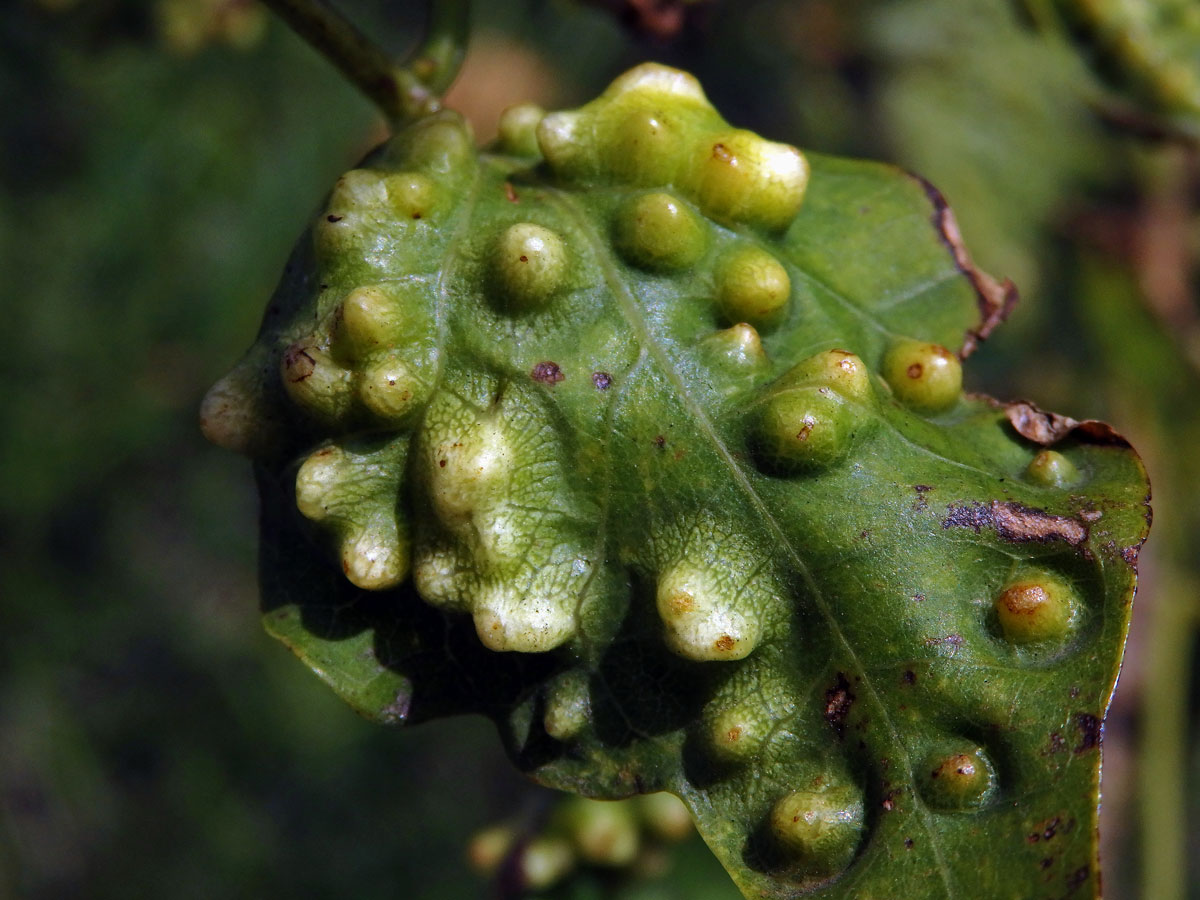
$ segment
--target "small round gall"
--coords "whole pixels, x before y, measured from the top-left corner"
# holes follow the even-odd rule
[[[861,792],[852,785],[823,783],[818,786],[786,794],[773,805],[769,820],[770,832],[778,847],[792,864],[807,874],[820,877],[833,875],[843,870],[850,862],[860,841],[864,822],[864,806]]]
[[[941,345],[913,340],[902,340],[892,345],[885,354],[882,364],[883,377],[901,403],[921,414],[936,414],[946,411],[957,402],[962,392],[962,374],[961,363],[955,355]]]
[[[928,755],[924,760],[917,779],[922,798],[930,807],[942,811],[971,811],[981,808],[996,792],[996,775],[991,761],[979,746],[963,746],[947,752],[939,751]]]
[[[493,246],[491,261],[493,275],[505,298],[520,311],[541,307],[563,287],[568,273],[570,260],[562,237],[554,231],[533,223],[519,223],[510,226],[501,233]]]
[[[1079,483],[1079,471],[1071,461],[1061,453],[1051,450],[1041,450],[1030,462],[1026,471],[1029,479],[1047,487],[1066,488]]]
[[[864,426],[864,412],[861,407],[848,401],[834,389],[824,386],[806,386],[779,391],[761,405],[757,427],[758,448],[766,461],[787,470],[815,470],[829,467],[844,459],[852,446],[858,433]]]
[[[1011,643],[1020,645],[1059,641],[1067,636],[1079,615],[1079,603],[1074,589],[1059,577],[1048,572],[1036,572],[1023,575],[1006,583],[994,600],[993,608],[1001,634]]]
[[[618,214],[616,222],[616,246],[623,257],[632,264],[648,270],[666,272],[687,268],[700,259],[707,247],[707,234],[701,219],[682,201],[665,191],[641,195],[625,205]]]
[[[364,406],[378,419],[389,424],[398,424],[408,419],[426,401],[429,389],[413,370],[411,365],[393,354],[389,354],[374,362],[362,371],[359,382],[359,397]]]
[[[503,152],[512,155],[534,157],[540,155],[537,137],[537,129],[546,113],[541,107],[531,103],[523,103],[506,108],[501,114],[498,125],[498,147]]]
[[[718,307],[727,322],[748,322],[761,327],[777,322],[783,315],[791,295],[790,277],[782,264],[770,254],[756,247],[745,247],[734,252],[721,261],[717,268],[716,282]]]

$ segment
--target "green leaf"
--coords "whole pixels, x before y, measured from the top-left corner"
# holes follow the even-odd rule
[[[803,155],[725,124],[687,74],[643,65],[582,110],[542,117],[522,108],[501,129],[508,143],[478,155],[457,116],[444,112],[404,130],[341,180],[293,258],[251,353],[206,399],[202,421],[210,438],[256,457],[263,500],[262,581],[265,625],[360,712],[384,722],[415,722],[462,711],[493,717],[515,762],[544,784],[599,798],[669,790],[687,802],[705,839],[747,897],[1059,898],[1097,895],[1096,820],[1101,725],[1118,669],[1149,511],[1146,475],[1131,448],[1108,427],[962,393],[960,360],[1004,317],[1016,294],[972,267],[947,206],[927,183],[886,165]]]
[[[1192,0],[1049,0],[1050,5],[1099,76],[1139,112],[1147,113],[1193,137],[1200,135],[1200,10]],[[1036,17],[1045,20],[1047,0],[1024,0]]]

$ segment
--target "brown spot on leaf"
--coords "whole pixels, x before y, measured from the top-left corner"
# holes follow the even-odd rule
[[[662,435],[657,435],[653,440],[654,445],[658,449],[662,449],[665,445],[665,437]]]
[[[714,648],[721,652],[726,652],[732,649],[735,645],[735,641],[733,637],[727,634],[723,634],[714,643]]]
[[[1090,867],[1085,865],[1077,869],[1067,876],[1067,882],[1068,896],[1076,891],[1087,881],[1090,876]]]
[[[551,361],[544,361],[536,364],[531,372],[531,376],[534,380],[544,384],[551,385],[555,384],[564,380],[565,376],[557,364]]]
[[[824,718],[832,726],[839,737],[843,736],[845,725],[845,720],[856,697],[850,690],[850,685],[844,673],[838,671],[834,686],[825,691],[825,701]]]
[[[1099,747],[1102,741],[1102,724],[1099,718],[1089,713],[1078,713],[1075,718],[1076,727],[1080,735],[1080,743],[1073,749],[1076,754],[1082,753]]]
[[[905,670],[902,677],[903,682],[910,685],[916,683],[916,674],[911,670]]]
[[[316,366],[316,359],[308,353],[308,348],[302,345],[294,345],[285,352],[284,361],[288,382],[298,383],[308,378],[314,373]]]
[[[993,405],[1000,405],[1013,428],[1022,436],[1042,446],[1052,445],[1068,437],[1074,437],[1090,443],[1130,448],[1129,442],[1106,423],[1096,420],[1079,420],[1042,410],[1035,405],[1026,401],[1003,403],[992,401]]]
[[[972,528],[977,534],[984,528],[991,527],[1002,540],[1018,543],[1063,541],[1071,546],[1078,546],[1086,541],[1089,533],[1086,525],[1077,519],[1052,514],[1014,502],[993,501],[986,505],[976,502],[969,505],[949,505],[942,526],[945,530],[954,527]]]
[[[519,198],[511,182],[505,181],[503,185],[506,198],[510,203],[519,203]]]
[[[713,145],[712,152],[712,157],[723,162],[728,162],[734,158],[732,153],[727,149],[723,143],[717,143]]]
[[[1043,756],[1052,755],[1068,751],[1068,744],[1060,732],[1052,732],[1049,737],[1046,748],[1042,752]]]
[[[599,390],[606,390],[612,385],[612,376],[605,372],[600,371],[592,373],[591,377],[594,387]]]
[[[329,214],[326,218],[327,221],[331,223],[336,223],[342,221],[344,217],[340,215],[333,214]]]
[[[1036,843],[1040,841],[1050,841],[1055,837],[1062,823],[1061,818],[1056,816],[1043,822],[1036,826],[1034,831],[1027,836],[1027,842],[1032,843]]]
[[[919,363],[911,363],[906,370],[906,375],[911,379],[920,379],[923,373],[923,366]]]
[[[692,610],[694,603],[694,598],[692,594],[686,591],[676,591],[669,599],[669,605],[672,611],[678,614],[684,614]]]

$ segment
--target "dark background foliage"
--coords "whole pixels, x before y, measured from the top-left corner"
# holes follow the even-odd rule
[[[259,629],[254,571],[255,503],[248,464],[202,442],[195,422],[199,397],[247,346],[288,249],[332,181],[383,134],[368,105],[307,47],[243,0],[17,0],[0,11],[0,322],[4,323],[0,439],[0,897],[252,896],[453,898],[488,895],[489,885],[462,862],[470,834],[502,817],[536,813],[550,801],[511,772],[485,722],[452,720],[405,733],[360,722]],[[893,160],[932,179],[953,203],[978,262],[1022,287],[1020,310],[968,366],[968,386],[1084,417],[1109,418],[1140,447],[1155,483],[1156,533],[1147,549],[1129,657],[1105,737],[1106,894],[1172,900],[1200,892],[1184,861],[1196,842],[1193,668],[1200,508],[1197,277],[1200,242],[1200,159],[1194,139],[1164,139],[1113,85],[1101,85],[1066,40],[1031,27],[1041,3],[1018,7],[1003,0],[762,0],[694,5],[674,41],[654,39],[603,10],[560,0],[482,4],[468,66],[452,97],[486,138],[501,107],[524,97],[571,105],[596,91],[625,66],[649,57],[693,69],[730,121],[815,150]],[[677,849],[667,878],[581,874],[559,893],[577,897],[732,897],[733,891],[695,839]],[[399,49],[421,19],[402,10],[377,22]]]

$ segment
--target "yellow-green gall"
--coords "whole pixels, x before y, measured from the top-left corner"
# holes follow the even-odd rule
[[[314,340],[302,340],[289,345],[280,359],[280,377],[287,393],[295,403],[314,418],[329,423],[336,422],[350,412],[353,396],[353,381],[351,372],[337,364],[325,349]]]
[[[611,169],[623,181],[629,184],[649,187],[673,182],[680,163],[681,151],[681,136],[679,127],[661,107],[635,108],[628,113],[615,130],[615,141],[610,150]]]
[[[491,416],[477,421],[449,440],[444,441],[435,448],[430,473],[430,487],[435,510],[445,519],[450,521],[469,516],[476,507],[486,502],[498,500],[516,464],[512,440],[501,422]]]
[[[466,857],[472,868],[479,874],[490,876],[498,869],[517,842],[520,836],[516,828],[509,824],[500,824],[483,829],[473,835],[467,845]]]
[[[366,590],[381,590],[397,586],[407,575],[410,567],[408,526],[396,518],[393,504],[374,509],[368,498],[379,485],[372,485],[370,472],[364,479],[365,458],[335,445],[330,445],[315,451],[300,466],[295,479],[295,495],[298,511],[310,520],[325,525],[335,536],[343,572],[351,583]]]
[[[1061,640],[1069,633],[1079,614],[1079,605],[1075,590],[1060,577],[1044,570],[1026,573],[1008,582],[996,596],[993,606],[1001,633],[1009,642],[1022,645]]]
[[[335,346],[352,359],[357,359],[387,346],[393,337],[401,331],[404,321],[404,312],[390,291],[380,286],[363,286],[355,289],[342,301],[335,327]]]
[[[571,262],[561,235],[538,224],[525,222],[509,226],[498,237],[493,247],[491,260],[493,276],[506,299],[520,309],[531,309],[542,305],[564,286]]]
[[[732,764],[748,763],[759,755],[767,743],[774,723],[764,716],[761,706],[744,703],[739,703],[705,718],[705,729],[710,750],[717,760]]]
[[[330,514],[329,500],[338,483],[352,473],[353,463],[339,447],[327,446],[313,453],[303,462],[297,473],[295,485],[297,508],[307,519],[320,522]]]
[[[472,614],[477,634],[484,647],[497,652],[541,653],[549,651],[573,637],[577,629],[574,608],[575,596],[561,591],[548,592],[507,581],[496,581],[483,586],[474,592]]]
[[[694,826],[691,815],[684,803],[675,795],[665,792],[638,795],[631,800],[649,830],[661,839],[672,842],[680,841],[692,834]]]
[[[652,271],[668,271],[686,268],[701,258],[707,248],[707,234],[705,226],[697,215],[682,201],[667,192],[654,192],[639,196],[623,206],[616,219],[616,244],[619,251],[630,263]]]
[[[388,200],[392,208],[402,219],[414,221],[427,219],[433,214],[438,198],[438,188],[430,178],[422,174],[414,172],[403,172],[387,176],[385,183]]]
[[[784,468],[805,470],[825,468],[842,460],[852,447],[857,435],[865,426],[863,408],[845,399],[842,394],[827,386],[804,386],[780,391],[764,402],[760,408],[757,432],[759,450],[768,461]]]
[[[447,109],[436,114],[419,120],[403,132],[401,138],[405,145],[407,163],[415,168],[438,175],[449,175],[469,165],[475,158],[476,152],[474,139],[466,122],[459,114]]]
[[[536,156],[540,153],[537,138],[537,128],[546,114],[545,110],[535,104],[524,103],[506,108],[501,114],[498,125],[498,147],[504,153],[520,156]]]
[[[904,340],[894,343],[886,352],[882,364],[882,374],[896,396],[903,404],[920,413],[935,414],[947,410],[957,402],[962,392],[962,374],[961,363],[955,355],[941,345],[913,340]]]
[[[366,408],[379,419],[387,423],[398,424],[409,418],[414,411],[418,410],[427,398],[429,389],[425,381],[414,371],[412,365],[395,354],[387,354],[373,362],[362,371],[359,383],[359,397]]]
[[[807,160],[796,148],[767,140],[744,129],[714,134],[697,144],[693,157],[681,178],[706,215],[725,223],[740,223],[775,230],[787,228],[800,210],[810,173]]]
[[[566,800],[560,811],[560,820],[581,858],[592,865],[615,867],[627,865],[636,857],[640,846],[640,834],[631,804],[620,801],[595,800],[577,797]]]
[[[701,352],[706,362],[727,372],[739,374],[751,374],[765,370],[769,364],[760,336],[754,327],[746,323],[740,323],[728,328],[715,332],[705,337],[700,345]]]
[[[544,728],[549,736],[560,741],[567,741],[579,734],[587,724],[590,714],[590,699],[586,675],[578,670],[570,670],[557,678],[547,691],[543,721]]]
[[[1063,488],[1076,484],[1079,480],[1079,472],[1073,463],[1061,453],[1051,450],[1042,450],[1032,459],[1027,468],[1027,474],[1030,479],[1045,486]]]
[[[708,102],[698,81],[688,73],[649,62],[630,70],[616,79],[599,98],[579,109],[548,114],[540,123],[537,135],[540,148],[551,169],[557,174],[574,179],[607,178],[619,173],[636,185],[667,184],[679,163],[670,159],[672,149],[666,141],[674,131],[677,116],[720,123]],[[680,159],[686,151],[686,144],[680,143],[673,149]],[[639,142],[635,148],[628,143],[631,139]]]
[[[873,399],[870,374],[862,359],[850,351],[835,348],[815,354],[803,360],[781,377],[780,383],[790,385],[829,386],[845,398],[864,404]]]
[[[923,800],[931,807],[943,811],[966,811],[978,809],[996,792],[996,776],[992,763],[981,747],[975,746],[962,746],[948,751],[940,750],[926,756],[918,773],[918,782]]]
[[[710,563],[684,559],[670,567],[659,576],[656,595],[658,613],[665,626],[665,639],[669,648],[681,656],[698,661],[734,660],[744,658],[756,647],[762,635],[762,624],[753,611],[738,609],[738,594]]]
[[[849,864],[859,843],[863,829],[864,813],[862,793],[853,785],[823,781],[813,787],[786,794],[775,803],[769,817],[770,834],[791,865],[808,875],[827,876],[838,873]]]
[[[541,891],[551,887],[565,877],[574,868],[576,861],[575,854],[570,842],[565,838],[555,835],[542,835],[532,839],[522,850],[518,864],[522,886],[528,890]]]
[[[776,322],[786,307],[791,296],[791,281],[786,269],[775,257],[757,247],[749,246],[735,251],[719,263],[716,275],[717,303],[725,319],[730,322],[748,322],[761,326]]]
[[[348,580],[356,586],[365,590],[385,590],[400,584],[408,574],[410,562],[407,534],[398,535],[391,527],[352,529],[342,542],[341,557],[342,569]]]
[[[327,206],[326,218],[332,221],[361,207],[384,207],[388,201],[388,192],[385,177],[377,172],[365,169],[353,169],[340,176],[331,193]]]

